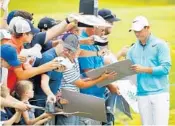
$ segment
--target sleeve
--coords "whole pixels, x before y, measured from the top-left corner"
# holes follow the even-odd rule
[[[5,108],[5,113],[1,111],[0,110],[1,121],[5,121],[11,118],[13,115],[11,112],[8,108]]]
[[[80,57],[78,58],[79,64],[81,70],[88,69],[94,69],[95,64],[94,63],[94,57],[93,56],[91,57]],[[90,50],[90,48],[86,45],[82,45],[84,44],[80,45],[80,48],[86,50]]]
[[[155,75],[167,75],[169,73],[171,66],[171,61],[170,50],[166,42],[161,42],[163,43],[159,44],[157,48],[158,48],[158,53],[157,55],[158,59],[158,63],[161,65],[151,68],[153,69],[152,74]]]
[[[39,66],[43,65],[44,64],[51,61],[52,59],[52,58],[47,56],[43,56],[41,60],[40,61]],[[43,74],[47,74],[50,78],[52,72],[53,71],[49,71]]]
[[[5,113],[1,112],[0,113],[1,119],[0,117],[1,121],[0,122],[8,120],[7,119],[7,115],[6,117]]]
[[[49,41],[43,45],[42,51],[44,52],[52,48],[52,43],[53,42]]]
[[[12,111],[10,108],[5,108],[6,112],[8,116],[8,120],[9,119],[13,116]]]
[[[132,46],[127,53],[126,58],[127,59],[131,60],[132,64],[133,63],[135,62],[132,60]]]
[[[35,36],[33,38],[32,43],[33,45],[38,44],[39,44],[43,47],[44,47],[46,36],[46,32],[42,32],[35,34]]]

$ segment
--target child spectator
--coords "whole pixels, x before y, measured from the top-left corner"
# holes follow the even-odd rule
[[[33,84],[29,81],[23,80],[24,81],[19,81],[17,82],[17,86],[15,91],[20,100],[25,103],[29,104],[29,99],[33,98],[34,94],[33,88]],[[31,125],[39,125],[43,124],[49,120],[53,117],[52,115],[47,113],[43,113],[43,114],[36,118],[35,117],[34,113],[34,109],[29,109],[31,110],[25,111],[22,113],[22,116],[24,120],[24,124]]]

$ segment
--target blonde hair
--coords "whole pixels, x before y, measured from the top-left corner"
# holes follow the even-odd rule
[[[0,91],[1,97],[5,98],[10,94],[9,91],[8,87],[5,85],[1,85],[0,87]]]
[[[25,80],[21,80],[23,81],[18,81],[16,85],[17,85],[15,90],[16,94],[20,99],[22,95],[31,88],[33,88],[33,83],[31,81]]]

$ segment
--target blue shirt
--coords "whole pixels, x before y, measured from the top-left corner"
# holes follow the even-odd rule
[[[82,75],[84,72],[84,70],[89,69],[93,69],[98,68],[104,66],[104,62],[103,57],[99,56],[94,56],[90,57],[82,57],[78,58],[80,67],[80,71]],[[106,88],[105,87],[99,88],[95,85],[93,86],[88,88],[82,89],[80,89],[81,94],[82,93],[91,95],[96,96],[102,98],[104,98],[104,93]],[[81,47],[79,48],[86,50],[92,51],[96,51],[98,50],[98,46],[96,45],[88,45],[84,44],[79,46]],[[83,32],[81,37],[88,37],[88,35],[84,32]]]
[[[58,72],[57,72],[54,70],[50,71],[49,71],[44,74],[47,74],[48,75],[50,79],[49,80],[49,86],[51,90],[54,93],[52,94],[56,94],[61,85],[62,73]],[[40,61],[40,65],[44,64],[50,61],[51,61],[57,57],[57,55],[54,48],[53,48],[49,50],[44,53],[43,52],[42,59]],[[41,86],[41,75],[39,75],[35,78],[34,82],[35,88],[35,94],[38,95],[42,96],[46,96],[44,92],[42,91]]]
[[[26,43],[24,44],[24,48],[28,49],[31,48],[36,44],[38,44],[42,47],[41,52],[42,53],[43,53],[48,50],[52,48],[52,42],[50,41],[49,40],[46,44],[45,42],[46,36],[46,32],[40,32],[36,34],[35,34],[31,42],[32,43]],[[35,67],[39,65],[41,59],[40,58],[36,58],[35,63],[34,61],[33,67]]]
[[[147,40],[146,45],[143,46],[140,42],[141,41],[137,41],[130,49],[127,55],[128,58],[135,64],[139,64],[146,67],[151,67],[153,71],[152,70],[152,74],[144,73],[138,73],[137,76],[137,94],[141,96],[149,95],[164,92],[168,92],[169,88],[169,86],[168,76],[170,70],[171,64],[170,51],[168,46],[166,42],[160,39],[159,39],[152,35],[151,34]]]
[[[6,121],[10,119],[13,115],[9,109],[7,108],[5,108],[5,112],[1,111],[0,110],[0,114],[1,118],[0,117],[1,121]]]
[[[49,40],[46,44],[45,42],[46,36],[46,32],[40,32],[36,34],[35,34],[31,42],[32,43],[25,43],[24,45],[25,49],[26,47],[27,49],[32,47],[36,44],[37,44],[41,45],[42,49],[41,51],[42,53],[52,48],[52,42],[50,41]]]

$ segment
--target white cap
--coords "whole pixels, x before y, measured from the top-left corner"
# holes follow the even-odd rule
[[[11,39],[11,35],[9,31],[5,29],[0,29],[0,40],[5,39]]]
[[[132,26],[129,31],[129,32],[133,30],[134,31],[141,31],[145,26],[149,26],[149,23],[146,17],[142,16],[138,16],[133,20],[132,25]]]
[[[9,30],[13,32],[13,33],[17,32],[15,33],[26,33],[31,31],[31,28],[29,24],[24,18],[20,17],[14,17],[10,22],[9,26]]]
[[[18,20],[25,19],[19,16],[16,17],[13,17],[9,24],[8,28],[10,32],[14,33],[14,26],[17,21],[18,23]]]

